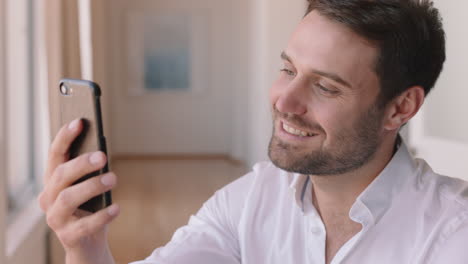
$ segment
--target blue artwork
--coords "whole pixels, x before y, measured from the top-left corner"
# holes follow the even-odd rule
[[[174,90],[189,90],[191,86],[191,66],[190,33],[190,25],[188,17],[178,16],[158,16],[154,17],[146,17],[144,25],[144,79],[145,89],[151,91]]]

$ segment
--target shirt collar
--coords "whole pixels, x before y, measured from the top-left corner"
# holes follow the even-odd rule
[[[304,199],[306,194],[306,190],[308,189],[310,178],[306,175],[294,173],[295,174],[292,174],[293,179],[289,187],[292,195],[293,195],[296,205],[304,212],[305,209],[304,204]]]
[[[356,211],[358,211],[359,204],[361,204],[372,214],[372,223],[377,223],[388,209],[394,200],[402,190],[409,178],[416,174],[417,166],[415,161],[409,152],[405,143],[403,141],[391,160],[379,175],[358,197],[350,212],[350,217]],[[353,209],[356,205],[356,210]]]
[[[409,152],[405,143],[402,141],[393,157],[381,173],[374,180],[358,197],[352,207],[349,214],[352,220],[365,224],[371,223],[374,224],[378,222],[390,206],[394,198],[398,195],[405,183],[411,175],[414,175],[417,169],[416,163]],[[310,190],[312,184],[308,175],[298,174],[292,174],[293,178],[289,187],[294,197],[296,205],[306,214],[306,208],[314,207],[312,204],[306,206],[305,203],[311,203],[311,197],[307,199],[306,195],[311,196]]]

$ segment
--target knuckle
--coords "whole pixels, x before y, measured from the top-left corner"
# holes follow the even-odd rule
[[[72,200],[72,196],[70,190],[68,189],[63,189],[65,190],[61,191],[57,198],[58,202],[62,204],[62,206],[66,207],[66,206],[70,204]]]
[[[49,159],[54,155],[56,151],[54,146],[53,144],[49,147],[48,151],[48,155]]]
[[[57,178],[59,180],[63,178],[65,173],[66,173],[66,167],[65,163],[61,163],[63,164],[58,165],[55,170],[54,172],[55,176],[55,178]]]
[[[48,206],[48,202],[46,196],[44,192],[41,192],[38,197],[38,202],[40,207],[44,212],[47,211]]]
[[[46,221],[48,226],[54,231],[60,227],[60,221],[52,214],[47,214],[46,217]]]
[[[42,178],[44,182],[44,186],[46,186],[48,182],[48,180],[51,176],[51,174],[49,168],[47,168],[42,177]]]
[[[49,155],[53,155],[53,154],[57,153],[58,149],[58,144],[60,131],[55,138],[54,137],[50,145],[49,146],[49,152],[48,150]]]
[[[92,181],[89,182],[89,186],[88,191],[89,189],[89,195],[94,196],[98,195],[105,191],[108,187],[104,185],[100,182],[100,176],[96,177],[93,177]]]
[[[79,236],[80,237],[84,237],[90,235],[91,229],[88,223],[84,222],[85,221],[81,221],[77,223],[77,226],[75,231]]]
[[[54,157],[61,155],[59,149],[58,151],[57,146],[53,145],[49,148],[48,153],[48,158],[49,160],[53,160]]]

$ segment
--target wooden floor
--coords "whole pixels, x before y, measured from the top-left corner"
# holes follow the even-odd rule
[[[188,221],[190,215],[196,213],[203,203],[218,189],[246,173],[245,167],[226,159],[208,160],[187,159],[183,160],[150,160],[121,159],[112,161],[112,166],[119,179],[119,184],[113,194],[114,201],[121,205],[121,214],[110,227],[110,246],[117,263],[121,264],[143,259],[149,255],[154,249],[163,245],[169,241],[174,231]]]

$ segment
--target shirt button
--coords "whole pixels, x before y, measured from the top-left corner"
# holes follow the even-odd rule
[[[310,229],[311,233],[312,233],[316,235],[320,235],[322,232],[321,228],[317,227],[313,227]]]

